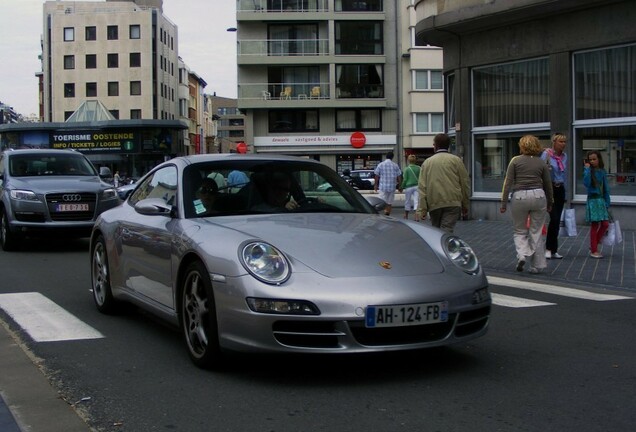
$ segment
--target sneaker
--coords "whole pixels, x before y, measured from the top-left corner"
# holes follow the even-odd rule
[[[524,270],[523,269],[525,265],[525,259],[519,259],[517,263],[516,270],[516,271],[520,272]]]
[[[597,252],[590,252],[590,257],[597,259],[599,259],[603,258],[603,255],[601,253]]]
[[[563,256],[555,252],[556,253],[552,253],[551,256],[552,259],[563,259]]]
[[[551,259],[552,257],[552,252],[548,250],[546,250],[545,254],[545,258],[547,259]]]
[[[534,274],[538,274],[540,273],[540,269],[538,269],[534,267],[530,267],[528,271],[529,273]]]

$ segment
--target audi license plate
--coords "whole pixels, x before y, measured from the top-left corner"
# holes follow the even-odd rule
[[[417,325],[421,325],[448,321],[448,302],[444,301],[443,302],[415,304],[397,305],[370,306],[366,307],[365,326],[369,328],[382,327],[393,327]]]
[[[58,212],[85,211],[89,211],[89,204],[87,203],[80,203],[78,204],[56,204],[55,209]]]

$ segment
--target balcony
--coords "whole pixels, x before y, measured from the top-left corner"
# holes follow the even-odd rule
[[[324,12],[328,11],[328,0],[237,0],[237,12],[265,12],[276,13],[299,12]]]
[[[324,56],[329,55],[329,44],[327,39],[272,39],[268,40],[240,40],[238,43],[238,52],[239,60],[246,60],[250,58],[257,59],[260,57],[271,56],[279,57],[284,56],[298,57],[313,56]]]

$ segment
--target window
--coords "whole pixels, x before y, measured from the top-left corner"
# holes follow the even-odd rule
[[[444,117],[442,113],[414,113],[414,126],[415,128],[414,133],[419,134],[434,134],[439,133],[444,131],[444,126],[443,119]]]
[[[130,119],[141,119],[142,117],[142,113],[141,109],[131,109],[130,112]]]
[[[318,110],[271,110],[269,113],[269,132],[279,133],[284,132],[315,132],[319,130],[318,115]]]
[[[550,147],[550,136],[549,131],[535,131],[530,132],[524,131],[487,133],[483,134],[476,134],[474,139],[475,143],[474,153],[473,182],[475,192],[485,192],[496,193],[498,198],[500,197],[507,168],[510,160],[519,153],[518,143],[520,138],[528,133],[531,133],[539,138],[543,147]]]
[[[119,96],[119,83],[117,82],[108,82],[108,96]]]
[[[65,55],[64,58],[64,69],[75,69],[75,62],[74,55]]]
[[[335,23],[335,51],[337,55],[379,55],[383,54],[383,45],[382,22],[358,21],[343,21]]]
[[[244,137],[244,131],[242,130],[229,130],[229,137],[236,138],[240,138]]]
[[[636,78],[636,44],[605,48],[575,53],[573,57],[574,93],[574,139],[572,140],[574,153],[568,155],[574,162],[575,193],[583,200],[587,192],[582,182],[582,168],[580,162],[590,150],[600,152],[608,178],[612,201],[632,203],[636,203],[636,94],[633,89]]]
[[[114,25],[110,25],[112,26],[107,26],[107,39],[110,40],[117,40],[118,38],[118,26]]]
[[[336,65],[336,71],[338,98],[378,98],[383,97],[383,69],[382,65],[368,65]]]
[[[129,56],[129,66],[132,67],[141,67],[141,53],[136,52],[134,53],[130,53]]]
[[[130,39],[139,39],[141,38],[140,29],[140,25],[130,25],[129,30],[129,35]]]
[[[141,95],[141,81],[131,81],[130,84],[130,95]]]
[[[97,39],[97,31],[95,26],[86,26],[85,29],[85,40],[88,41],[93,41]]]
[[[413,70],[414,79],[413,88],[416,90],[443,90],[443,75],[441,70]]]
[[[279,55],[293,56],[296,55],[313,55],[318,54],[318,27],[314,24],[276,24],[269,27],[268,32],[270,41],[268,43],[268,55],[272,56]]]
[[[482,127],[549,122],[549,62],[547,58],[503,64],[474,69],[473,73],[474,127]]]
[[[369,131],[381,131],[381,111],[378,109],[352,109],[348,110],[336,110],[336,131],[356,131],[360,130]]]
[[[119,110],[109,110],[110,113],[115,119],[119,119]]]
[[[65,121],[69,119],[67,118],[70,118],[74,112],[75,111],[65,111],[64,114],[64,119]]]
[[[456,86],[455,74],[453,72],[447,76],[446,93],[446,114],[448,131],[455,131],[456,125],[456,106],[455,102]]]
[[[93,69],[97,67],[97,65],[96,54],[86,54],[85,59],[86,66],[85,64],[86,69]]]
[[[118,54],[116,53],[109,53],[107,56],[107,67],[110,68],[118,68]]]
[[[140,184],[129,198],[129,204],[134,205],[139,201],[146,198],[156,198],[164,200],[168,205],[176,205],[175,201],[177,190],[177,180],[178,176],[176,167],[172,166],[167,166],[156,171],[148,177]]]
[[[295,98],[299,95],[311,96],[311,88],[320,87],[320,68],[317,66],[286,66],[284,67],[274,66],[268,68],[268,81],[270,84],[267,91],[274,97],[278,98],[285,89],[288,88],[291,90],[290,98]]]
[[[368,0],[364,1],[352,0],[335,0],[335,10],[338,12],[358,12],[362,11],[369,12],[374,12],[383,11],[383,5],[382,0]]]
[[[89,82],[87,83],[86,84],[86,97],[96,97],[97,95],[97,83],[95,82]]]
[[[64,39],[64,41],[74,41],[74,28],[72,27],[67,27],[62,31],[64,31],[63,35]]]
[[[67,98],[71,98],[75,97],[75,84],[73,83],[65,83],[64,86],[64,97]]]

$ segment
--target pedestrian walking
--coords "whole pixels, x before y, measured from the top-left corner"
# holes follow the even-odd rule
[[[449,152],[450,138],[447,134],[441,133],[434,136],[434,155],[425,160],[421,167],[418,184],[419,203],[417,208],[423,221],[429,212],[432,225],[452,233],[460,216],[468,213],[470,189],[468,174],[463,162],[459,157]]]
[[[586,222],[590,223],[590,257],[597,259],[603,258],[603,256],[598,250],[598,245],[602,238],[606,233],[609,226],[609,214],[608,210],[611,204],[609,187],[602,157],[600,151],[589,151],[584,162],[583,183],[587,190],[586,213]]]
[[[404,219],[409,219],[409,212],[414,210],[414,219],[416,222],[420,221],[420,216],[417,210],[419,205],[418,186],[420,168],[416,163],[417,159],[415,155],[412,154],[408,156],[407,161],[408,165],[403,172],[403,178],[401,187],[405,194],[404,215]]]
[[[386,206],[384,210],[385,215],[391,215],[392,207],[394,201],[396,188],[402,182],[402,172],[400,168],[396,163],[392,161],[394,155],[391,151],[386,154],[386,159],[375,167],[374,174],[375,176],[374,191],[379,193],[379,197],[386,202]]]
[[[509,195],[512,191],[511,205],[514,232],[513,236],[517,257],[516,271],[523,271],[526,261],[531,260],[530,273],[538,273],[546,267],[545,246],[542,235],[542,230],[546,217],[546,211],[550,212],[553,201],[553,189],[548,166],[541,158],[542,148],[537,137],[530,135],[526,135],[521,138],[519,142],[520,155],[513,157],[508,166],[502,192],[500,213],[506,212]]]
[[[563,259],[562,255],[558,253],[558,240],[561,217],[566,200],[567,157],[565,150],[567,142],[567,136],[559,132],[552,134],[552,147],[544,150],[541,156],[548,166],[550,173],[554,199],[552,209],[549,214],[550,218],[547,230],[546,241],[546,250],[545,255],[547,259]]]
[[[114,186],[118,188],[121,183],[121,178],[119,174],[119,171],[116,171],[113,178],[114,182]]]

